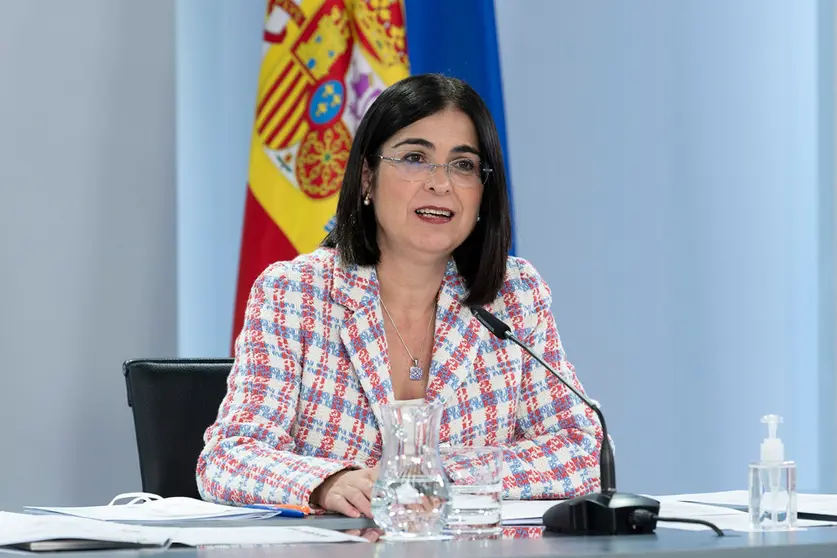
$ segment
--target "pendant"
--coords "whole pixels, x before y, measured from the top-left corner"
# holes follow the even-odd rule
[[[423,375],[423,371],[419,364],[419,360],[413,359],[413,366],[411,366],[409,372],[409,376],[410,380],[418,381],[422,379]]]

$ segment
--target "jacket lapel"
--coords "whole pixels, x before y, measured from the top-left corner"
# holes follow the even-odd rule
[[[467,292],[452,258],[448,263],[438,302],[435,333],[434,352],[427,394],[427,401],[450,402],[456,391],[468,378],[472,371],[477,355],[482,326],[467,307],[462,304]]]
[[[334,269],[334,278],[331,294],[334,301],[348,309],[349,313],[340,329],[340,337],[379,425],[382,423],[381,407],[394,399],[390,372],[390,366],[383,324],[378,308],[379,288],[374,267],[354,266],[341,267],[338,256],[334,256],[338,259]]]
[[[382,424],[381,407],[394,400],[388,353],[379,302],[379,285],[374,267],[354,266],[341,267],[338,256],[331,293],[332,299],[350,312],[339,331],[341,339],[378,423]],[[427,401],[450,402],[459,387],[465,383],[472,371],[478,353],[480,339],[484,329],[468,308],[461,303],[467,292],[452,258],[448,263],[439,296],[434,337],[434,350],[426,396]]]

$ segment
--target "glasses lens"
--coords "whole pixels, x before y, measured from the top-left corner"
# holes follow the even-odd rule
[[[438,169],[434,164],[421,161],[417,162],[401,159],[391,159],[401,178],[412,181],[428,181],[437,172],[445,172],[453,183],[463,187],[475,187],[486,182],[489,172],[481,166],[479,162],[468,159],[454,161]]]
[[[402,160],[396,165],[402,177],[409,180],[425,180],[431,175],[431,167],[427,164],[423,162],[415,162]]]
[[[459,185],[467,187],[475,187],[485,183],[488,174],[483,168],[479,162],[468,160],[452,162],[449,167],[449,173],[453,182]]]

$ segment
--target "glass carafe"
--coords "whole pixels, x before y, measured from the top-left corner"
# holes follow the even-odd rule
[[[439,450],[439,433],[443,406],[439,403],[411,402],[396,402],[382,408],[382,429],[383,451],[378,478],[373,489],[371,502],[374,520],[389,539],[413,539],[439,536],[442,532],[449,512],[451,493],[449,484],[442,468]]]

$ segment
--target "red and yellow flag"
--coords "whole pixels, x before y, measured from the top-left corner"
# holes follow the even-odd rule
[[[400,0],[268,0],[262,61],[259,79],[255,121],[251,144],[251,153],[233,332],[235,337],[241,329],[249,290],[256,277],[271,263],[315,250],[332,226],[339,190],[353,135],[366,109],[384,88],[409,75],[403,6]]]

